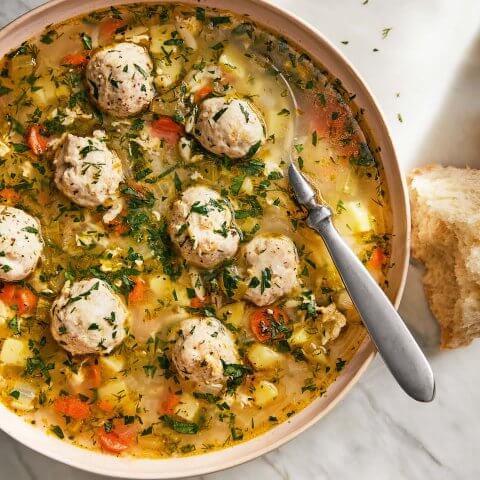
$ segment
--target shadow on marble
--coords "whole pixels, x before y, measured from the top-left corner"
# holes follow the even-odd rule
[[[478,94],[478,87],[480,83],[480,33],[467,51],[462,64],[450,87],[449,92],[432,123],[430,130],[423,143],[417,156],[416,164],[421,165],[436,163],[461,167],[469,167],[480,168],[480,102]],[[410,264],[405,291],[399,310],[413,334],[429,357],[442,353],[439,349],[440,332],[438,324],[429,309],[423,292],[422,278],[424,270],[421,264],[412,259]]]

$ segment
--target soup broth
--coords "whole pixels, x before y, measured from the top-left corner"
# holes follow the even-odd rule
[[[2,402],[26,420],[65,440],[86,448],[139,457],[163,457],[196,454],[237,444],[283,422],[321,395],[328,395],[328,388],[355,353],[366,333],[320,237],[305,225],[306,214],[294,201],[285,176],[289,161],[294,160],[332,208],[337,229],[382,286],[389,266],[391,225],[387,191],[378,152],[370,138],[360,111],[339,81],[285,39],[246,18],[223,11],[183,5],[137,4],[98,11],[51,27],[7,54],[0,62],[0,200],[2,208],[15,206],[38,220],[40,226],[26,231],[43,239],[41,258],[32,272],[23,278],[8,282],[6,262],[0,298],[0,377]],[[71,317],[104,286],[127,314],[123,341],[116,343],[118,312],[99,320],[113,327],[112,337],[95,344],[96,353],[73,351]],[[132,101],[133,84],[125,87],[124,98],[116,94],[125,84],[110,74],[102,85],[86,73],[99,52],[116,52],[123,44],[137,45],[151,61],[151,71],[127,59],[122,71],[127,81],[145,77]],[[208,232],[216,242],[238,242],[230,256],[224,248],[210,253],[221,261],[202,264],[198,250],[202,238],[191,233],[194,215],[199,224],[211,214],[226,215],[221,228]],[[65,156],[68,134],[89,139],[76,155],[89,184],[75,189],[56,179],[61,160],[72,169]],[[120,163],[121,179],[114,194],[93,206],[82,205],[104,178],[114,178],[107,164],[86,160],[104,153]],[[189,187],[216,193],[217,199],[190,204],[186,222],[172,228],[175,205]],[[53,307],[69,285],[94,278],[91,288],[67,299],[56,338],[51,335]],[[208,121],[212,129],[232,129],[227,143],[215,142],[201,128],[206,102],[224,102]],[[292,266],[288,266],[286,250],[262,260],[273,264],[262,269],[253,265],[276,238],[278,250],[293,242]],[[104,328],[94,317],[101,302],[94,303],[85,336]],[[267,246],[249,259],[245,249],[259,237]],[[205,324],[215,333],[187,350]],[[215,364],[222,366],[219,386],[212,381]],[[102,103],[103,88],[119,102]],[[115,115],[114,107],[141,110]],[[281,263],[285,274],[272,278]],[[197,321],[189,331],[182,322]],[[242,113],[235,121],[233,105]],[[179,365],[191,358],[191,367]]]

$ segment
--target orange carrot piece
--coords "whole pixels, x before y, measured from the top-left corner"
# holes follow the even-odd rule
[[[153,121],[150,126],[152,134],[167,141],[168,143],[172,144],[176,143],[184,131],[183,126],[177,123],[170,117],[166,116],[163,116],[158,119]]]
[[[196,103],[200,102],[205,98],[212,93],[213,89],[211,85],[209,84],[203,87],[202,87],[195,93],[194,98]]]
[[[20,196],[14,189],[10,188],[5,188],[1,190],[0,191],[0,198],[3,200],[13,202],[17,202],[19,201],[21,197]]]
[[[114,408],[114,406],[107,400],[103,399],[98,401],[97,405],[99,409],[106,413],[110,413],[113,412]]]
[[[137,303],[143,301],[145,296],[146,290],[146,283],[143,279],[139,278],[136,278],[132,281],[134,281],[134,285],[133,289],[129,292],[128,299],[129,303]]]
[[[44,136],[41,132],[42,128],[40,125],[32,125],[27,132],[26,139],[28,145],[32,151],[35,155],[39,155],[43,153],[47,150],[48,146],[48,138]]]
[[[104,428],[99,428],[97,432],[98,441],[102,450],[109,452],[109,453],[118,454],[128,449],[130,445],[120,439],[120,437],[114,432],[105,432]]]
[[[377,269],[381,269],[385,261],[386,257],[382,248],[380,247],[376,247],[373,251],[369,261],[368,263],[371,268]]]
[[[99,388],[102,383],[102,378],[101,369],[99,365],[91,365],[87,367],[87,376],[90,384],[92,388]]]
[[[268,307],[266,308],[259,308],[252,313],[250,317],[250,326],[253,333],[257,340],[263,343],[272,340],[272,321],[281,322],[284,318],[282,311],[277,307]]]
[[[21,315],[26,313],[30,313],[34,311],[37,305],[38,298],[29,288],[23,287],[17,287],[15,293],[15,302],[17,306],[18,312]]]
[[[60,397],[55,400],[54,405],[54,409],[56,413],[72,418],[76,420],[84,420],[90,416],[90,408],[88,404],[80,400],[79,398],[71,396],[65,397]]]
[[[190,305],[192,308],[196,308],[198,309],[203,307],[206,301],[198,297],[195,297],[190,300]]]
[[[38,299],[37,297],[29,288],[18,286],[14,284],[5,284],[0,292],[0,300],[4,301],[7,305],[16,307],[19,314],[22,315],[26,313],[30,313],[34,311],[36,307]]]
[[[110,39],[115,33],[119,29],[125,26],[125,21],[118,19],[112,20],[107,20],[101,23],[99,31],[99,35],[105,40]]]
[[[89,61],[88,57],[85,54],[81,53],[75,53],[73,54],[69,54],[64,57],[62,61],[62,65],[69,65],[73,66],[82,67],[86,65]]]
[[[168,395],[161,404],[160,413],[165,414],[171,415],[174,413],[175,407],[179,404],[180,400],[180,396],[174,393],[169,393]]]

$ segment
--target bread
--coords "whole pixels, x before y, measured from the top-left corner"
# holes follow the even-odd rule
[[[412,211],[412,255],[425,264],[424,288],[432,311],[441,326],[441,348],[455,348],[469,344],[473,339],[480,336],[480,170],[429,165],[412,171],[408,179]]]

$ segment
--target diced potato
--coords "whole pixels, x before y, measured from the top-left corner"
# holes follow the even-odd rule
[[[9,154],[11,150],[9,146],[5,143],[2,141],[0,141],[0,158],[2,158]]]
[[[74,372],[70,370],[67,370],[66,375],[67,380],[69,384],[74,390],[78,389],[82,387],[85,381],[86,377],[84,368],[80,368],[77,373]]]
[[[267,405],[277,398],[278,394],[278,390],[276,386],[272,383],[266,380],[262,380],[255,386],[255,390],[253,395],[255,404],[260,407],[263,407]]]
[[[275,368],[283,359],[283,355],[275,351],[269,347],[258,343],[255,343],[249,350],[247,354],[248,358],[253,365],[256,370],[266,370]]]
[[[13,397],[10,403],[11,407],[17,409],[17,410],[28,411],[32,410],[35,407],[33,403],[35,399],[36,395],[36,390],[30,385],[26,383],[21,382],[16,384],[12,390],[12,392],[17,392],[18,398]]]
[[[66,85],[62,84],[57,87],[55,91],[57,98],[62,98],[69,97],[71,93],[71,92],[70,88]]]
[[[150,288],[155,295],[161,299],[164,299],[169,301],[172,299],[173,285],[170,279],[165,275],[154,277],[150,279]]]
[[[372,227],[367,209],[357,202],[345,202],[345,206],[346,210],[345,215],[349,216],[348,217],[348,224],[354,233],[361,233],[370,231]]]
[[[336,304],[339,310],[344,311],[352,310],[354,307],[353,303],[351,299],[346,290],[342,290],[337,296],[336,300]]]
[[[3,301],[0,301],[0,326],[4,326],[14,315],[14,313],[10,307],[6,305]]]
[[[300,346],[306,343],[312,339],[312,337],[308,332],[306,328],[302,326],[298,326],[294,328],[294,329],[291,336],[289,337],[288,342],[291,346]]]
[[[254,189],[253,183],[250,177],[246,177],[242,184],[240,191],[240,193],[242,193],[248,195],[252,195],[253,193],[253,187]]]
[[[223,307],[218,311],[218,315],[221,319],[225,318],[225,322],[233,324],[236,327],[241,327],[245,326],[245,303],[240,301],[235,303],[229,304]]]
[[[29,54],[24,55],[16,55],[11,61],[9,68],[9,76],[12,81],[17,84],[26,77],[32,74],[35,64],[35,59]]]
[[[0,354],[0,362],[8,365],[19,366],[24,366],[28,357],[28,348],[25,342],[21,340],[12,338],[7,338],[4,342]]]
[[[35,90],[31,94],[32,99],[36,106],[41,107],[46,107],[56,103],[57,101],[56,90],[56,86],[50,79],[46,78],[41,78],[35,82]]]
[[[223,69],[234,74],[239,78],[243,79],[247,76],[246,61],[245,57],[242,54],[236,47],[230,44],[224,50],[219,58],[219,62]]]
[[[112,355],[110,356],[104,356],[100,357],[100,363],[108,372],[113,374],[121,372],[125,367],[125,360],[123,356],[119,355]]]
[[[154,82],[156,87],[161,91],[166,90],[170,88],[176,84],[179,80],[181,76],[183,69],[184,65],[184,61],[183,57],[175,57],[173,54],[168,60],[167,58],[157,61],[156,74],[157,72]]]
[[[192,395],[188,393],[182,393],[179,404],[177,406],[174,411],[175,415],[188,422],[194,422],[196,421],[200,411],[200,404],[196,398]]]
[[[116,405],[119,403],[123,403],[127,397],[128,393],[128,389],[124,381],[116,379],[118,380],[112,380],[108,382],[104,385],[98,389],[98,395],[99,399],[109,401],[112,405]]]
[[[151,53],[155,55],[159,55],[163,56],[165,52],[174,54],[178,51],[178,47],[175,45],[165,45],[164,43],[169,40],[173,38],[172,34],[177,31],[176,25],[168,24],[166,25],[154,25],[150,27],[150,34],[151,38],[150,49]]]
[[[165,442],[163,438],[155,435],[138,435],[138,446],[142,449],[150,450],[156,452],[162,452],[165,446]]]

